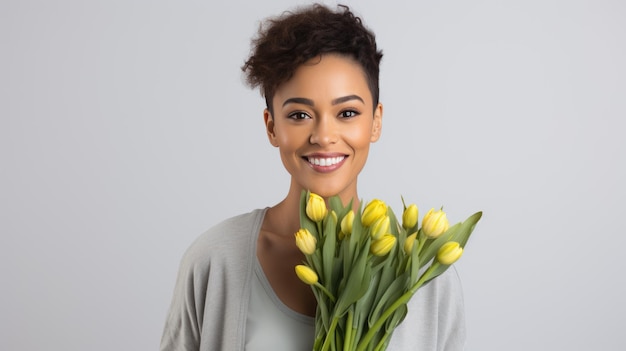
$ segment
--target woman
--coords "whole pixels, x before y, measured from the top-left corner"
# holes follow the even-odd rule
[[[299,198],[302,190],[309,190],[326,198],[337,194],[346,205],[351,199],[358,209],[357,178],[367,159],[370,144],[378,140],[381,132],[383,109],[379,102],[378,75],[382,54],[377,48],[374,36],[345,6],[333,11],[321,5],[313,5],[268,21],[253,43],[252,54],[243,67],[251,87],[259,86],[267,104],[263,114],[269,142],[278,149],[283,163],[292,180],[285,199],[274,206],[231,218],[212,228],[194,242],[183,258],[161,346],[163,350],[311,350],[314,334],[315,299],[309,286],[302,283],[294,273],[294,266],[304,261],[302,254],[295,245],[294,234],[299,228]],[[461,350],[465,335],[461,290],[455,271],[451,269],[418,292],[409,305],[409,313],[392,338],[389,350]]]

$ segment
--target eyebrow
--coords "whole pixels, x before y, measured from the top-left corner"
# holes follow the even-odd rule
[[[293,97],[295,98],[290,98],[284,101],[283,106],[282,104],[283,107],[288,104],[291,103],[306,104],[304,105],[314,106],[314,104],[313,100],[305,98],[297,97]]]
[[[342,103],[353,100],[358,100],[364,103],[364,101],[362,98],[357,95],[347,95],[349,96],[340,97],[331,101],[332,105],[336,105]]]
[[[291,103],[297,103],[306,105],[314,107],[314,103],[313,100],[305,98],[297,97],[293,97],[295,98],[290,98],[284,101],[283,105],[281,106],[284,106]],[[331,104],[334,105],[340,104],[349,101],[354,100],[358,100],[364,103],[363,99],[357,95],[347,95],[349,96],[340,97],[335,99],[331,101]]]

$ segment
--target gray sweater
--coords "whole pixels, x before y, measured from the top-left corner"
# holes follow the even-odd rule
[[[256,245],[265,210],[258,209],[251,212],[228,219],[210,229],[195,240],[182,259],[161,342],[161,350],[228,351],[245,350],[245,330],[254,263],[256,259]],[[451,267],[448,271],[419,290],[408,304],[409,314],[395,332],[387,350],[400,351],[418,350],[422,351],[439,350],[451,351],[462,350],[465,340],[465,330],[464,311],[461,285],[456,271]]]

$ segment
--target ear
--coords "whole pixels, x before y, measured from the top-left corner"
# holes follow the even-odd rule
[[[372,130],[370,142],[371,141],[372,143],[377,141],[380,137],[382,130],[383,105],[379,102],[374,111]]]
[[[276,140],[276,136],[274,130],[274,121],[273,117],[267,108],[265,108],[263,113],[264,121],[266,128],[267,135],[270,142],[274,147],[278,147],[278,144]]]

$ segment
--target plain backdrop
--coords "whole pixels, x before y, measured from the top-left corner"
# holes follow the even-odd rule
[[[289,179],[276,150],[267,142],[262,121],[263,98],[245,86],[240,69],[261,20],[305,2],[283,0],[261,1],[86,1],[0,0],[0,350],[157,350],[181,255],[195,237],[219,221],[236,214],[275,204],[286,195]],[[360,178],[360,197],[385,199],[396,210],[401,207],[400,196],[419,205],[421,213],[443,205],[452,221],[460,221],[478,209],[485,212],[458,267],[464,287],[468,330],[467,350],[626,350],[623,328],[626,324],[624,261],[625,168],[626,66],[626,4],[620,0],[430,1],[346,1],[375,33],[384,54],[381,71],[381,100],[385,107],[382,139],[371,149],[370,159]]]

